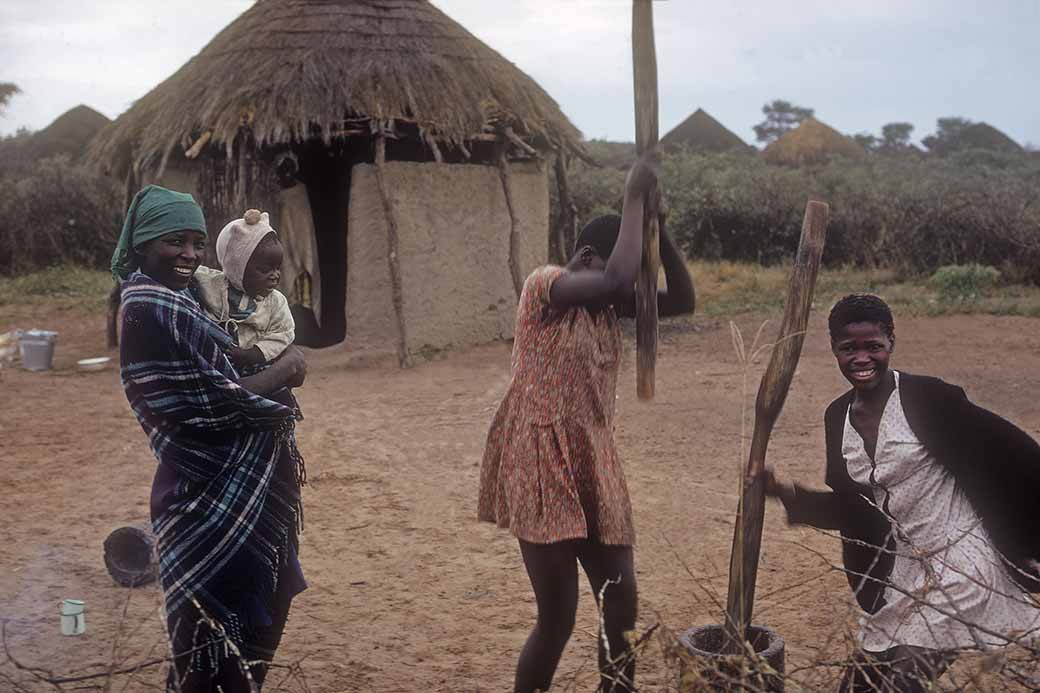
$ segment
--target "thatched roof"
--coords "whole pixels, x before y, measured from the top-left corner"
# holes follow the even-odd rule
[[[733,150],[747,151],[752,148],[735,134],[702,109],[698,108],[694,113],[667,133],[660,141],[661,148],[666,149],[684,146],[692,151],[722,152]]]
[[[930,149],[934,153],[942,155],[965,149],[980,149],[1015,154],[1024,152],[1023,147],[997,128],[985,122],[970,123],[959,131],[951,141],[934,141]]]
[[[834,156],[843,156],[856,159],[864,158],[867,154],[861,145],[830,127],[813,118],[807,118],[796,128],[786,133],[765,148],[763,155],[769,163],[797,166],[822,163]]]
[[[1023,147],[999,129],[985,122],[979,122],[968,126],[961,137],[970,145],[998,151],[1003,151],[1011,153],[1020,153],[1024,151]]]
[[[580,133],[563,114],[554,100],[524,73],[426,0],[258,0],[180,69],[140,99],[98,136],[91,149],[95,161],[112,165],[129,144],[139,165],[150,166],[209,131],[212,144],[230,148],[241,126],[247,126],[258,146],[298,141],[317,136],[329,141],[352,126],[350,118],[415,122],[423,132],[457,144],[482,131],[491,121],[504,120],[524,139],[543,140],[580,152]]]
[[[65,112],[45,128],[32,134],[26,144],[27,153],[33,157],[40,158],[62,154],[69,156],[73,160],[79,160],[86,152],[87,146],[98,132],[112,121],[106,116],[85,105],[79,105]]]

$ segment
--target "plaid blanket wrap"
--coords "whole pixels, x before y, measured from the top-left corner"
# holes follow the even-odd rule
[[[193,599],[239,647],[250,642],[251,616],[257,603],[271,610],[280,567],[285,564],[291,542],[295,545],[301,514],[299,487],[300,460],[294,443],[294,409],[244,390],[224,352],[232,339],[204,315],[192,297],[164,287],[137,272],[123,285],[123,334],[121,352],[121,378],[129,403],[147,435],[156,458],[176,471],[179,479],[173,501],[153,517],[166,610],[169,615]]]

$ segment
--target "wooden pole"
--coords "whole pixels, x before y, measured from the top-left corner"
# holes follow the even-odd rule
[[[496,143],[496,160],[508,214],[510,219],[510,227],[508,237],[508,265],[516,297],[519,302],[523,286],[524,278],[521,270],[519,255],[520,251],[519,222],[513,202],[510,174],[510,169],[507,155],[509,143],[506,133],[502,133]]]
[[[373,121],[372,129],[375,140],[375,154],[374,159],[377,183],[387,223],[387,258],[391,284],[392,300],[398,332],[398,355],[400,367],[405,368],[412,366],[409,348],[405,315],[404,311],[403,286],[399,256],[399,235],[396,217],[385,179],[386,150],[384,128]]]
[[[554,164],[557,187],[558,213],[550,233],[550,261],[562,265],[566,264],[574,250],[575,224],[577,215],[576,208],[570,193],[567,172],[567,155],[562,146],[557,153]]]
[[[644,201],[643,242],[642,258],[636,293],[637,371],[637,396],[643,400],[653,399],[655,390],[655,373],[658,333],[657,280],[660,263],[658,217],[656,206],[657,192],[652,190]],[[633,0],[633,13],[632,30],[636,144],[637,156],[656,146],[658,139],[658,98],[656,56],[654,36],[652,0]]]
[[[121,282],[115,281],[108,297],[108,308],[106,316],[106,339],[108,349],[115,349],[119,344],[118,324],[119,320],[119,311],[121,303]],[[128,150],[128,166],[124,189],[124,201],[123,208],[124,216],[129,209],[130,205],[140,186],[139,171],[134,159],[132,150]]]
[[[247,161],[246,152],[248,136],[245,128],[240,128],[238,138],[237,159],[236,204],[235,214],[237,214],[245,211],[248,203],[247,168]],[[215,247],[215,243],[211,244]]]
[[[761,381],[756,401],[753,435],[735,528],[729,578],[726,625],[729,636],[727,646],[729,653],[740,652],[752,615],[764,513],[765,496],[763,479],[766,451],[773,427],[783,407],[799,359],[824,246],[829,209],[825,203],[810,200],[807,204],[795,263],[790,277],[783,321],[766,370]]]

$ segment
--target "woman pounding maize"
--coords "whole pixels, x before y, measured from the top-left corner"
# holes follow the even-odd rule
[[[617,376],[622,345],[618,315],[634,315],[634,288],[641,260],[644,200],[656,187],[656,173],[647,160],[640,159],[627,175],[622,217],[604,216],[591,221],[578,235],[573,256],[565,266],[542,266],[526,278],[517,312],[510,384],[490,427],[482,465],[478,517],[509,529],[517,538],[537,604],[537,621],[521,652],[514,681],[517,693],[548,690],[565,646],[573,630],[578,598],[577,563],[582,565],[597,601],[603,593],[604,633],[610,652],[599,638],[601,690],[633,691],[634,665],[624,633],[635,628],[637,596],[633,558],[634,531],[628,491],[613,435]],[[693,285],[683,258],[672,238],[661,228],[661,256],[668,288],[658,294],[660,315],[686,314],[694,309]]]

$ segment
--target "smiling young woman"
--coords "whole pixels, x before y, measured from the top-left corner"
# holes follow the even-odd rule
[[[140,260],[140,271],[172,290],[182,290],[188,288],[192,278],[200,263],[202,255],[206,247],[206,236],[202,232],[192,229],[184,229],[167,233],[160,237],[145,242],[134,249]]]
[[[234,341],[204,314],[189,291],[207,241],[203,212],[190,195],[150,185],[134,196],[112,262],[112,272],[122,283],[121,378],[129,404],[146,434],[158,462],[151,490],[150,506],[172,655],[167,688],[185,693],[254,693],[259,690],[281,638],[293,597],[306,587],[299,561],[297,534],[302,515],[300,488],[304,468],[295,444],[293,408],[285,403],[285,388],[302,385],[306,370],[301,351],[290,346],[267,370],[242,378],[227,358]]]
[[[766,493],[783,501],[790,523],[840,530],[843,540],[843,560],[850,584],[864,613],[859,636],[860,652],[844,674],[841,691],[925,691],[961,650],[1004,646],[1018,634],[1040,627],[1040,610],[1028,592],[1040,591],[1040,574],[1036,571],[1040,548],[1033,508],[1040,493],[1040,445],[1004,419],[971,403],[962,389],[935,378],[890,369],[895,346],[894,322],[889,307],[877,296],[856,293],[840,300],[830,312],[829,329],[836,365],[852,387],[828,407],[825,417],[827,491],[817,491],[779,480],[771,470],[766,471]]]

